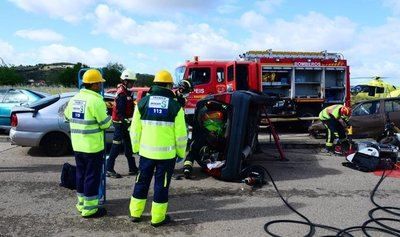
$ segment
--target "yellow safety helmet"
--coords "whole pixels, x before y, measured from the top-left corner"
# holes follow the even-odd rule
[[[102,76],[99,70],[95,69],[89,69],[84,73],[82,82],[87,84],[100,83],[105,82],[105,81]]]
[[[156,73],[156,74],[153,82],[158,83],[156,82],[161,83],[169,83],[173,84],[173,79],[171,74],[166,70],[162,70]]]

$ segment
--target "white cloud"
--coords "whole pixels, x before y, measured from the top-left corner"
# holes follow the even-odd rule
[[[205,9],[211,9],[211,7],[215,5],[216,1],[214,0],[131,0],[127,1],[113,0],[107,0],[107,3],[118,7],[121,9],[141,14],[144,13],[148,14],[161,15],[165,14],[166,12],[170,13],[172,11],[182,11],[186,10],[193,11],[201,11]]]
[[[158,21],[146,22],[143,24],[138,24],[134,19],[124,16],[117,11],[111,9],[105,5],[99,5],[95,11],[95,28],[93,32],[94,34],[104,33],[110,35],[112,38],[120,40],[125,43],[139,45],[149,45],[160,48],[172,48],[176,47],[179,39],[177,38],[179,33],[177,27],[174,23],[166,21]]]
[[[255,5],[258,10],[265,14],[267,14],[271,13],[278,7],[282,4],[283,0],[263,0],[259,1],[256,1]]]
[[[217,12],[221,14],[228,14],[233,13],[241,9],[240,8],[238,1],[240,0],[225,0],[221,2],[223,3],[217,7]]]
[[[357,25],[345,17],[337,17],[330,19],[319,13],[312,12],[304,16],[303,15],[295,16],[292,22],[280,19],[270,23],[264,22],[264,27],[260,28],[259,24],[253,23],[257,26],[247,26],[247,29],[251,32],[251,36],[246,43],[250,49],[267,49],[271,48],[277,50],[313,50],[320,51],[325,49],[329,51],[332,50],[341,50],[346,49],[352,45],[352,39],[354,38]],[[259,22],[263,22],[262,18],[260,16],[253,18]],[[245,14],[243,17],[246,18]]]
[[[16,5],[20,8],[26,11],[35,13],[40,14],[44,14],[48,15],[53,18],[60,18],[68,22],[76,22],[80,20],[84,16],[88,6],[89,6],[96,2],[96,0],[56,0],[58,1],[50,0],[8,0]]]
[[[31,40],[37,41],[41,41],[56,42],[61,41],[65,38],[62,35],[49,29],[35,29],[37,30],[29,29],[25,29],[23,30],[19,30],[15,32],[15,35],[19,36],[19,37]]]
[[[140,53],[132,53],[133,57],[139,60],[144,61],[153,61],[153,62],[158,60],[159,59],[155,56],[149,55],[150,54]]]
[[[248,11],[241,15],[239,22],[242,27],[249,29],[263,29],[267,24],[267,19],[263,16],[259,14],[254,11]]]
[[[183,55],[190,58],[195,55],[203,58],[224,59],[233,59],[235,55],[239,55],[240,45],[225,38],[220,34],[214,30],[207,24],[201,24],[197,25],[193,25],[188,27],[191,30],[181,36],[184,40],[182,43]]]
[[[358,35],[354,39],[354,45],[348,50],[345,53],[349,59],[349,61],[352,65],[351,71],[353,76],[373,76],[375,75],[392,77],[393,82],[397,85],[399,85],[398,79],[400,78],[400,43],[398,40],[400,37],[400,19],[394,18],[388,18],[386,23],[377,27],[370,27],[361,29]]]
[[[207,24],[183,25],[179,25],[169,21],[149,21],[142,24],[137,23],[134,19],[122,15],[119,11],[113,10],[105,5],[100,5],[96,8],[95,15],[95,28],[93,33],[98,34],[106,34],[127,44],[140,45],[181,53],[191,57],[195,54],[201,56],[203,55],[209,57],[215,56],[220,57],[225,57],[232,54],[235,55],[232,51],[239,49],[239,45],[226,39],[221,32],[216,32]]]
[[[72,46],[67,46],[59,44],[52,44],[38,48],[39,49],[24,50],[23,52],[15,50],[11,44],[0,39],[0,56],[7,64],[20,65],[32,65],[40,63],[70,62],[72,63],[81,62],[90,66],[105,66],[108,62],[113,61],[117,59],[112,56],[110,52],[105,49],[101,48],[93,48],[86,51],[76,47]]]
[[[14,54],[14,50],[13,46],[9,43],[0,39],[0,58],[2,58],[3,61],[4,59],[4,63],[9,64],[13,64],[14,62],[13,58]],[[0,59],[0,65],[2,65],[3,62]]]
[[[388,8],[392,11],[394,15],[400,15],[400,1],[396,0],[383,0],[383,5]]]
[[[36,55],[35,61],[44,63],[65,62],[69,62],[73,63],[77,62],[81,62],[90,66],[105,66],[108,62],[112,61],[112,57],[110,53],[106,49],[100,48],[93,48],[87,51],[78,48],[73,46],[66,46],[58,44],[52,44],[47,46],[42,47],[37,50]]]

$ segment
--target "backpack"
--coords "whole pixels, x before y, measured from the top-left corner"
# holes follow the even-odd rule
[[[64,163],[61,172],[61,182],[59,185],[62,187],[69,188],[67,189],[75,190],[76,188],[76,166],[74,166],[68,163]]]
[[[394,164],[396,163],[398,149],[384,145],[377,145],[371,144],[373,145],[367,144],[371,146],[361,149],[355,153],[347,156],[346,159],[351,163],[353,167],[361,171],[368,172],[379,170],[389,170],[395,168]]]

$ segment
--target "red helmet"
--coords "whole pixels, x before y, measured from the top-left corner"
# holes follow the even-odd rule
[[[340,112],[341,115],[347,117],[349,117],[351,114],[351,108],[346,106],[342,106],[344,107],[341,107]]]

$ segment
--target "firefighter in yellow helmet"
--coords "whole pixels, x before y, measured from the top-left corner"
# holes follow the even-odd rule
[[[319,118],[322,122],[326,128],[327,133],[326,134],[326,142],[324,152],[328,153],[330,152],[334,152],[333,145],[334,137],[336,133],[339,139],[339,143],[343,143],[347,142],[346,133],[345,129],[341,123],[340,124],[340,119],[348,125],[349,118],[351,114],[351,108],[340,104],[335,104],[337,105],[332,105],[325,108],[319,113]]]
[[[76,166],[76,181],[78,202],[75,206],[84,218],[99,217],[106,214],[106,210],[99,207],[99,200],[98,193],[100,182],[103,161],[104,145],[104,130],[111,126],[111,117],[108,116],[106,106],[102,96],[98,93],[101,89],[101,85],[105,81],[99,71],[95,69],[88,69],[83,76],[83,84],[85,88],[80,90],[79,93],[72,97],[67,106],[64,112],[65,118],[70,122],[71,140],[73,149],[75,154]]]
[[[137,222],[141,220],[141,216],[144,210],[151,180],[154,174],[155,179],[154,188],[154,195],[151,210],[151,225],[155,227],[168,223],[171,218],[167,215],[168,201],[168,191],[175,164],[176,159],[182,160],[185,156],[187,140],[187,133],[183,109],[176,100],[175,94],[171,90],[173,83],[171,74],[168,71],[162,70],[155,75],[154,84],[151,88],[147,96],[140,100],[135,109],[130,130],[131,140],[134,154],[138,152],[140,156],[139,167],[139,173],[136,180],[130,203],[130,214],[132,222]]]

